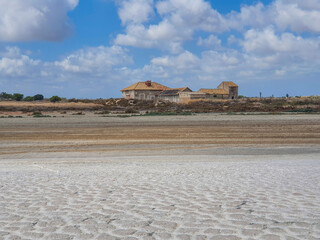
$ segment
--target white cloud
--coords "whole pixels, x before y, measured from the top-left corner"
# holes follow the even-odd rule
[[[146,48],[158,48],[170,51],[174,53],[181,52],[182,48],[181,44],[185,35],[180,35],[176,30],[173,25],[165,20],[157,25],[151,25],[147,28],[141,24],[138,25],[134,24],[127,26],[126,34],[120,34],[115,38],[115,43],[120,45],[137,47]]]
[[[8,47],[5,47],[4,51],[0,51],[0,57],[15,58],[19,58],[21,56],[21,52],[20,48],[19,48],[15,46],[11,47],[7,46]]]
[[[277,1],[274,5],[274,9],[277,13],[275,20],[276,25],[283,30],[289,29],[293,31],[298,33],[303,32],[307,32],[320,33],[320,1],[308,0],[301,1],[293,0],[284,0],[282,1]]]
[[[41,61],[32,59],[29,57],[25,55],[20,53],[20,49],[16,47],[7,47],[7,51],[0,54],[1,58],[0,59],[0,76],[12,78],[13,77],[23,77],[27,76],[30,77],[34,76],[41,66]]]
[[[120,7],[118,11],[119,16],[123,24],[134,23],[142,23],[148,20],[150,16],[154,14],[153,5],[153,0],[120,0],[122,1],[118,1],[120,5]]]
[[[64,59],[60,61],[56,61],[54,64],[57,66],[61,67],[63,71],[77,73],[90,73],[93,75],[101,75],[109,71],[116,66],[124,66],[133,63],[132,59],[128,54],[127,56],[126,50],[121,47],[117,46],[107,47],[102,46],[98,47],[93,47],[79,50],[71,54]]]
[[[209,2],[202,0],[165,0],[157,3],[157,9],[160,15],[168,19],[175,26],[185,28],[185,29],[190,28],[194,30],[215,31],[221,31],[226,29],[224,25],[224,21],[221,15],[215,10],[211,6]]]
[[[5,51],[0,52],[0,76],[2,81],[10,78],[11,79],[27,81],[36,85],[39,84],[48,85],[46,84],[74,81],[78,82],[85,81],[92,78],[103,80],[110,79],[117,79],[121,74],[119,73],[126,72],[125,67],[133,63],[132,57],[128,55],[126,50],[118,46],[107,47],[101,46],[99,47],[81,49],[71,54],[60,61],[50,62],[46,62],[32,58],[24,54],[22,54],[20,49],[16,47],[7,47]]]
[[[67,13],[75,8],[78,4],[78,0],[0,0],[0,41],[32,41],[36,40],[45,41],[59,41],[61,40],[71,33],[71,29]]]
[[[152,64],[162,66],[169,67],[180,70],[181,69],[185,70],[186,69],[191,69],[198,65],[199,63],[199,59],[195,55],[188,51],[186,51],[176,56],[169,56],[154,58],[151,61]]]
[[[320,33],[320,0],[276,0],[267,6],[260,3],[250,6],[243,6],[240,12],[233,12],[225,16],[229,29],[236,29],[241,31],[247,27],[256,28],[264,28],[270,25],[276,27],[282,31],[289,30],[299,33],[303,32]]]
[[[160,16],[161,20],[156,24],[145,25],[129,22],[126,28],[125,34],[120,34],[116,37],[115,42],[117,44],[128,46],[147,48],[151,48],[155,47],[175,53],[183,52],[182,43],[186,40],[191,40],[195,31],[199,30],[208,31],[221,31],[225,29],[223,25],[223,19],[219,13],[211,7],[209,3],[203,0],[166,0],[157,2],[156,7],[157,11]]]
[[[197,44],[198,46],[202,46],[210,48],[217,49],[221,48],[221,40],[216,36],[211,34],[208,38],[202,39],[204,38],[199,37]]]
[[[286,59],[286,62],[289,62],[293,60],[314,61],[320,62],[320,38],[311,38],[305,39],[299,36],[296,36],[291,33],[283,33],[277,36],[273,28],[269,27],[263,30],[256,30],[252,29],[246,32],[243,43],[244,50],[249,53],[252,53],[259,56],[260,55],[264,56],[271,55],[276,55],[278,59]]]
[[[225,16],[227,22],[228,28],[229,29],[235,29],[241,31],[246,27],[250,26],[256,28],[265,26],[271,24],[272,19],[274,18],[275,12],[270,5],[267,7],[261,3],[257,3],[259,4],[249,6],[245,6],[247,5],[241,7],[240,12],[236,12],[234,11],[230,13]]]
[[[296,33],[307,32],[316,33],[320,33],[320,5],[319,0],[307,0],[303,1],[293,0],[276,0],[267,6],[260,3],[248,6],[242,6],[240,12],[232,12],[226,15],[223,15],[213,9],[209,2],[204,0],[168,0],[158,1],[153,4],[151,0],[146,5],[141,4],[141,0],[125,1],[127,7],[120,8],[119,13],[123,23],[126,24],[125,33],[117,35],[115,39],[115,43],[120,45],[137,47],[142,48],[157,48],[169,51],[176,54],[184,51],[183,46],[183,42],[193,40],[195,33],[199,31],[218,34],[222,32],[227,32],[233,30],[237,30],[240,32],[245,32],[249,29],[264,29],[269,26],[273,26],[278,31],[283,31],[290,30]],[[198,39],[198,45],[216,47],[220,45],[219,40],[212,35],[207,40],[203,39]],[[157,23],[148,24],[149,15],[154,13],[154,7],[156,8],[159,20]],[[139,10],[140,8],[141,14],[139,17],[134,17]],[[128,12],[128,14],[123,13]]]

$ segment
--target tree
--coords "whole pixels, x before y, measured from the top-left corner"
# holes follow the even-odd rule
[[[53,96],[49,99],[50,101],[51,102],[58,102],[62,100],[59,96]]]
[[[23,100],[26,101],[34,101],[34,97],[30,96],[25,97]]]
[[[21,101],[22,100],[24,95],[19,93],[14,93],[13,95],[13,99],[16,101]]]
[[[45,97],[41,94],[36,94],[35,96],[34,94],[34,98],[33,96],[34,100],[38,101],[36,100],[43,100],[44,98]]]
[[[9,99],[13,99],[13,95],[11,94],[5,93],[7,92],[2,92],[0,95],[0,99],[4,99],[5,100]]]

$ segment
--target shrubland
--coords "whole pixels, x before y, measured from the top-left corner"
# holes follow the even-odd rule
[[[69,100],[54,96],[50,100],[46,99],[41,101],[30,101],[26,96],[25,101],[0,101],[0,111],[7,112],[21,111],[24,112],[33,112],[40,111],[45,112],[56,111],[68,113],[66,111],[85,112],[91,111],[97,114],[105,114],[114,113],[119,114],[124,113],[128,114],[145,113],[151,114],[156,113],[212,113],[216,112],[227,113],[253,113],[257,112],[276,113],[290,112],[303,113],[320,113],[320,96],[280,98],[243,98],[235,100],[213,100],[193,101],[187,104],[180,104],[158,100],[152,101],[117,99],[69,99]]]

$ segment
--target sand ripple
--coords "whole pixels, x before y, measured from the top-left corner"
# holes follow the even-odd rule
[[[45,164],[0,166],[0,239],[177,239],[212,239],[216,240],[261,239],[269,240],[288,239],[320,239],[320,161],[273,161],[230,162],[181,162],[177,161],[167,162],[136,162],[69,164]]]

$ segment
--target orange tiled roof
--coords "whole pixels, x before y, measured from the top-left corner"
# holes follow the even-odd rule
[[[216,94],[223,95],[227,95],[230,93],[224,89],[201,89],[197,92],[200,92],[210,94]]]
[[[192,93],[192,90],[188,87],[184,87],[182,88],[171,88],[168,90],[177,90],[178,92],[182,92],[186,90],[190,90]]]
[[[229,81],[224,81],[223,83],[227,84],[229,87],[237,87],[239,86],[234,83],[235,82]]]
[[[139,90],[146,90],[157,91],[161,91],[171,89],[165,86],[155,82],[151,82],[150,86],[148,86],[146,82],[138,82],[128,87],[121,90],[122,91]]]

